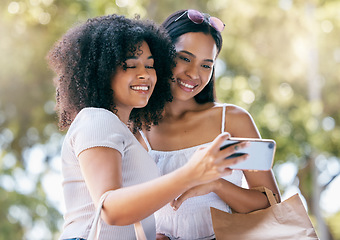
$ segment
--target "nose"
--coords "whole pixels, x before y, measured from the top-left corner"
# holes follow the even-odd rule
[[[147,70],[144,66],[145,65],[140,64],[142,65],[139,65],[137,74],[137,78],[140,79],[148,79],[150,75],[149,74]]]
[[[198,68],[193,64],[189,64],[191,65],[188,65],[186,70],[185,73],[188,76],[192,79],[196,79],[199,78]]]

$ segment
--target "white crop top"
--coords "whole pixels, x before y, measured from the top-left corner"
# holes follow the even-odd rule
[[[209,193],[209,194],[201,196],[190,198],[183,202],[179,209],[175,212],[169,204],[168,204],[155,213],[156,225],[156,229],[157,233],[163,233],[171,239],[202,240],[211,239],[215,238],[211,219],[210,206],[227,212],[231,212],[229,206],[214,193]],[[205,146],[211,143],[207,143],[192,147],[173,151],[158,151],[152,149],[145,135],[140,131],[141,134],[148,148],[149,153],[155,161],[162,175],[172,172],[185,164],[191,157],[198,147]],[[243,172],[240,170],[234,170],[231,175],[225,177],[223,178],[238,186],[242,185]],[[222,114],[222,125],[221,132],[224,132],[225,128],[225,116],[226,106],[224,103]]]

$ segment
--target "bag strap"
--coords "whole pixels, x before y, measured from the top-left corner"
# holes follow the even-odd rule
[[[136,238],[138,240],[147,240],[143,227],[140,221],[138,223],[137,221],[134,225],[135,232]]]
[[[113,191],[112,190],[105,192],[101,197],[99,203],[99,204],[96,210],[95,217],[93,221],[92,226],[90,230],[89,236],[88,236],[87,240],[99,240],[100,228],[101,228],[100,219],[101,210],[104,202],[109,193]],[[135,222],[134,226],[136,238],[138,240],[147,240],[143,227],[140,221],[136,223]]]
[[[270,189],[267,188],[262,186],[263,187],[258,187],[252,188],[250,189],[259,191],[261,192],[266,194],[264,195],[266,195],[269,202],[271,206],[277,204],[277,201],[273,193]]]

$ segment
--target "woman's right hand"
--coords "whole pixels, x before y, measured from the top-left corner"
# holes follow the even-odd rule
[[[223,142],[230,137],[230,134],[225,132],[216,137],[212,143],[208,147],[200,148],[195,152],[188,162],[184,167],[188,168],[190,172],[191,180],[195,182],[194,185],[206,183],[220,178],[227,175],[231,175],[232,171],[229,167],[248,158],[248,155],[246,154],[242,156],[226,159],[226,158],[234,153],[240,149],[247,147],[249,143],[247,142],[241,142],[237,144],[233,145],[222,150],[220,148]]]
[[[156,236],[156,240],[168,240],[171,238],[169,238],[163,234],[157,233]]]

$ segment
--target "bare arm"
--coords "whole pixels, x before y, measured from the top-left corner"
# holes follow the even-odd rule
[[[185,191],[199,184],[203,184],[221,178],[219,177],[232,173],[228,166],[245,159],[245,157],[229,160],[224,159],[234,152],[232,147],[219,152],[219,146],[229,135],[223,134],[216,138],[214,142],[208,147],[204,149],[199,149],[193,156],[188,163],[179,169],[171,173],[150,181],[140,184],[128,187],[121,188],[122,175],[121,170],[121,156],[118,151],[110,148],[97,147],[83,151],[79,156],[79,160],[82,172],[94,203],[97,205],[100,197],[103,193],[109,190],[115,190],[108,195],[103,207],[102,216],[105,222],[109,224],[120,225],[127,225],[143,219],[151,214]]]
[[[214,192],[232,208],[235,212],[245,213],[250,212],[256,210],[265,208],[269,206],[268,200],[264,194],[258,191],[244,188],[237,186],[232,183],[224,179],[220,179],[215,182]],[[261,184],[257,186],[264,186]]]
[[[172,202],[172,206],[176,209],[179,208],[183,201],[191,197],[202,195],[206,194],[210,192],[214,192],[234,210],[238,212],[244,213],[268,207],[269,205],[268,201],[264,194],[257,191],[236,186],[228,181],[223,179],[220,179],[213,182],[194,187],[183,194],[177,200]],[[226,125],[228,129],[233,137],[261,138],[259,133],[251,116],[245,111],[237,107],[231,107],[227,113],[227,120]],[[272,190],[280,202],[280,194],[272,170],[268,171],[243,171],[248,184],[249,188],[264,186]]]
[[[261,138],[260,134],[250,114],[242,109],[235,108],[231,110],[232,117],[228,118],[232,120],[228,123],[232,129],[231,135],[235,137],[257,138]],[[247,181],[249,188],[264,186],[268,188],[273,191],[273,192],[277,197],[280,202],[280,193],[272,170],[268,171],[248,171],[244,170],[243,172]]]
[[[221,178],[213,182],[197,186],[190,189],[183,194],[177,199],[171,202],[171,204],[174,210],[178,209],[185,200],[191,197],[193,197],[207,194],[211,192],[215,193],[235,211],[241,213],[247,213],[256,210],[265,208],[269,206],[266,196],[262,193],[258,191],[244,188],[238,186],[226,180]]]

